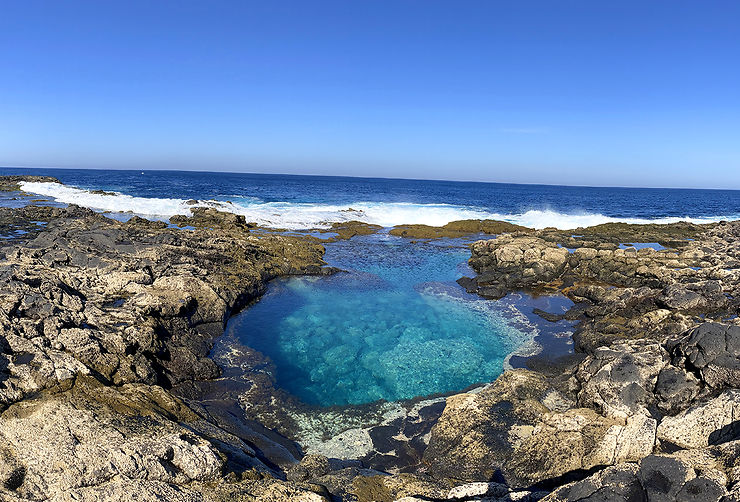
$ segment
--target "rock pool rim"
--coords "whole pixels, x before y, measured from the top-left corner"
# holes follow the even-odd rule
[[[281,279],[271,284],[259,304],[231,321],[227,329],[241,337],[243,344],[270,357],[277,367],[275,375],[279,386],[308,403],[324,406],[368,403],[382,399],[391,402],[447,393],[490,382],[504,369],[511,354],[522,355],[533,353],[531,339],[537,332],[521,312],[522,302],[491,302],[466,292],[455,283],[455,279],[471,272],[466,265],[471,253],[465,242],[449,241],[414,244],[397,236],[371,235],[347,242],[326,244],[325,262],[353,272],[325,279]]]

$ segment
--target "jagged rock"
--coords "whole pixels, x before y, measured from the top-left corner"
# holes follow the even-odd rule
[[[708,402],[696,405],[673,417],[665,417],[658,426],[657,435],[659,439],[684,448],[697,448],[729,441],[740,437],[740,390],[728,390]]]
[[[118,389],[102,386],[92,380],[76,384],[72,390],[61,394],[47,394],[12,405],[3,413],[0,428],[1,451],[14,460],[5,465],[16,465],[15,471],[22,468],[22,479],[18,481],[19,474],[8,473],[5,487],[12,485],[17,494],[32,498],[58,497],[62,492],[103,485],[119,477],[181,485],[193,482],[212,482],[219,479],[225,466],[225,457],[202,435],[207,431],[209,436],[219,437],[218,444],[226,448],[225,440],[241,447],[241,451],[229,450],[232,458],[240,453],[242,465],[258,469],[267,474],[274,472],[260,460],[249,446],[225,432],[217,432],[211,425],[205,429],[201,418],[161,389],[140,385],[128,385]]]
[[[593,407],[606,416],[624,419],[637,413],[645,413],[649,415],[648,409],[655,404],[654,390],[660,372],[668,363],[668,354],[659,343],[647,340],[638,340],[619,343],[597,349],[581,363],[575,376],[580,386],[578,401],[581,406]]]
[[[138,502],[156,502],[164,500],[175,500],[185,502],[206,502],[202,494],[184,487],[174,485],[159,481],[151,481],[138,479],[134,480],[123,478],[117,478],[100,485],[87,487],[83,486],[70,489],[60,493],[55,493],[47,499],[52,502],[127,502],[136,500]],[[22,499],[9,499],[13,501]]]
[[[229,487],[217,489],[215,495],[210,495],[209,490],[204,490],[206,500],[244,500],[258,502],[282,502],[286,501],[297,502],[331,502],[331,496],[319,486],[305,485],[284,482],[274,479],[266,479],[250,483],[245,483],[241,486]]]
[[[692,373],[671,365],[668,365],[662,368],[657,379],[654,392],[659,410],[665,414],[675,414],[687,408],[697,397],[701,391],[701,381]]]
[[[609,467],[581,481],[565,485],[557,489],[549,495],[543,498],[541,502],[627,502],[646,501],[647,497],[638,477],[639,468],[637,464],[627,463]]]
[[[390,476],[386,475],[364,476],[355,477],[352,481],[351,494],[357,497],[358,502],[392,501],[406,497],[419,497],[427,500],[437,498],[443,498],[446,490],[438,484],[427,481],[411,474],[399,474]]]
[[[686,461],[668,455],[652,455],[645,458],[637,464],[627,463],[607,468],[583,480],[560,487],[541,501],[546,502],[567,502],[584,501],[593,502],[622,501],[626,502],[641,501],[674,502],[717,502],[728,493],[726,488],[721,482],[700,474]]]
[[[625,424],[616,419],[603,418],[590,409],[572,409],[562,413],[548,413],[543,416],[527,439],[523,440],[513,453],[511,459],[505,464],[504,471],[507,482],[513,487],[525,487],[545,481],[557,479],[574,472],[627,461],[636,461],[652,453],[655,441],[656,423],[654,419],[640,415],[629,418]]]
[[[7,175],[5,176],[0,176],[0,191],[20,191],[20,182],[58,183],[61,182],[56,178],[48,176],[24,175]]]
[[[263,291],[265,281],[274,276],[301,272],[321,273],[322,246],[288,237],[253,238],[224,220],[220,229],[184,232],[138,218],[123,224],[79,207],[61,208],[24,207],[16,212],[30,218],[49,217],[48,228],[23,245],[4,248],[5,259],[0,266],[0,326],[8,351],[16,356],[6,361],[7,377],[5,388],[0,390],[0,403],[9,404],[42,389],[62,386],[79,374],[94,373],[114,383],[138,382],[171,385],[185,380],[214,378],[219,370],[207,356],[213,337],[219,335],[229,314]]]
[[[289,469],[287,473],[287,480],[301,482],[319,478],[329,473],[331,466],[328,458],[322,455],[312,454],[308,454],[303,457],[299,463]]]
[[[190,208],[191,216],[176,215],[170,218],[171,223],[181,226],[192,226],[198,228],[217,228],[236,230],[246,230],[252,226],[248,225],[244,216],[232,213],[220,211],[215,208],[209,207],[194,207]]]
[[[673,310],[688,311],[708,313],[725,308],[728,302],[727,298],[724,296],[722,286],[719,281],[704,281],[699,283],[679,284],[673,284],[665,288],[658,301]]]
[[[442,415],[431,431],[429,445],[425,451],[422,461],[430,474],[463,480],[492,479],[510,457],[516,445],[530,435],[540,416],[550,410],[545,404],[548,394],[553,392],[546,378],[540,374],[524,370],[506,371],[490,386],[474,394],[459,394],[448,398],[446,407]]]
[[[655,500],[659,502],[668,502],[676,500],[678,495],[686,483],[694,479],[696,475],[694,471],[688,463],[668,456],[655,455],[644,458],[639,464],[640,468],[637,474],[649,500]]]
[[[512,237],[509,233],[495,239],[475,242],[471,247],[472,256],[469,262],[471,267],[480,274],[476,280],[480,287],[501,287],[506,289],[531,287],[552,281],[560,276],[564,272],[569,254],[567,249],[560,248],[553,244],[536,237]]]
[[[740,387],[740,326],[708,322],[700,325],[684,337],[669,343],[674,357],[691,369],[699,371],[704,382],[711,387],[718,389],[726,387]]]
[[[575,341],[586,357],[566,389],[561,384],[574,374],[571,367],[554,376],[522,370],[509,371],[483,390],[447,397],[443,415],[432,429],[420,466],[404,465],[414,473],[390,474],[316,455],[303,457],[298,446],[246,418],[238,407],[173,398],[173,389],[192,398],[198,385],[220,387],[219,369],[208,356],[213,338],[221,334],[226,319],[264,291],[266,280],[289,273],[325,273],[319,240],[251,233],[244,218],[219,212],[213,207],[193,207],[192,217],[172,220],[196,229],[188,232],[134,216],[124,224],[76,206],[0,209],[0,225],[29,230],[25,237],[0,241],[0,432],[0,500],[339,500],[537,500],[545,494],[529,491],[534,482],[550,487],[600,471],[550,494],[550,500],[729,500],[738,494],[726,492],[739,482],[735,389],[684,411],[693,401],[713,396],[726,387],[738,387],[736,329],[709,323],[685,335],[707,312],[724,319],[737,311],[740,294],[740,225],[613,227],[578,231],[586,237],[550,230],[530,231],[490,222],[459,222],[441,230],[411,229],[420,232],[516,231],[496,239],[473,244],[471,263],[479,277],[461,281],[468,290],[497,298],[518,287],[562,291],[578,304],[569,313],[550,316],[581,321]],[[255,359],[244,368],[264,364],[259,377],[243,371],[244,407],[284,398],[270,382],[269,365]],[[676,250],[616,249],[625,237],[675,244]],[[354,221],[327,229],[341,238],[379,230]],[[418,426],[418,453],[424,449],[427,429]],[[291,418],[275,414],[270,425]]]
[[[446,500],[471,501],[504,502],[533,502],[539,500],[547,494],[547,492],[523,490],[513,490],[504,484],[492,482],[479,482],[456,486],[449,491]]]

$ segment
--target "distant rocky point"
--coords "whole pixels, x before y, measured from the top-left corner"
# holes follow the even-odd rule
[[[0,176],[0,191],[21,191],[20,184],[22,182],[36,182],[57,183],[61,183],[57,178],[46,176],[22,175],[13,175],[9,176]]]

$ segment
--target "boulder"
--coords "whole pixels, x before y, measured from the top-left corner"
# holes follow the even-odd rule
[[[535,427],[530,436],[521,442],[515,449],[509,461],[505,463],[504,470],[507,482],[513,487],[525,487],[546,481],[551,483],[570,474],[591,469],[595,467],[609,465],[627,461],[637,461],[651,454],[655,443],[656,420],[639,414],[628,419],[625,424],[616,419],[604,418],[589,409],[572,409],[562,413],[549,413],[544,415]]]
[[[503,465],[510,457],[516,445],[531,434],[535,424],[541,415],[550,411],[546,404],[548,396],[554,392],[544,375],[524,370],[506,371],[491,385],[476,393],[459,394],[449,397],[442,415],[432,429],[429,444],[423,455],[422,463],[430,474],[465,481],[490,480],[501,476],[500,472]]]
[[[668,354],[659,343],[648,340],[635,340],[616,343],[608,347],[599,347],[579,365],[575,377],[580,387],[578,394],[579,405],[596,409],[605,416],[624,419],[639,413],[650,415],[649,409],[656,404],[654,392],[659,373],[668,363]]]
[[[561,276],[566,269],[569,254],[567,249],[558,247],[553,243],[548,242],[536,237],[522,236],[515,237],[510,234],[505,234],[495,239],[479,241],[471,245],[472,256],[469,262],[471,267],[478,273],[477,282],[482,287],[528,288],[551,282]]]
[[[722,285],[719,281],[704,281],[696,283],[689,283],[685,284],[681,283],[673,284],[665,288],[657,300],[671,310],[687,311],[692,312],[708,313],[724,309],[728,303],[728,299],[724,296]]]
[[[633,463],[628,463],[606,468],[581,481],[565,485],[558,488],[549,495],[543,498],[541,502],[627,502],[646,501],[647,497],[638,477],[639,469],[638,465]]]
[[[658,426],[657,435],[660,440],[676,445],[682,448],[697,448],[729,441],[740,438],[740,390],[727,390],[717,397],[707,402],[695,405],[674,417],[665,417]]]
[[[669,346],[674,357],[679,364],[683,364],[688,368],[699,372],[704,382],[710,387],[717,389],[728,387],[740,388],[740,326],[723,324],[712,322],[707,322],[700,325],[691,331],[684,337],[670,342]]]
[[[701,391],[701,382],[694,374],[676,366],[667,365],[659,372],[654,392],[657,402],[658,409],[665,414],[674,415],[687,408],[697,397]]]
[[[715,502],[729,500],[722,497],[728,494],[726,487],[720,482],[697,472],[688,462],[669,455],[650,455],[638,463],[626,463],[607,468],[580,481],[562,486],[543,498],[541,502],[633,502],[637,501],[676,502]]]

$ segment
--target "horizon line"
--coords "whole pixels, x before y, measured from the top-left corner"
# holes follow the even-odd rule
[[[667,190],[701,190],[724,191],[740,191],[740,187],[736,188],[668,186],[640,186],[618,185],[595,185],[561,184],[534,182],[510,182],[483,180],[423,178],[372,176],[363,176],[355,175],[302,173],[260,172],[238,171],[220,169],[212,170],[165,168],[139,168],[117,167],[74,167],[52,166],[3,166],[0,169],[40,169],[63,170],[94,170],[103,171],[107,170],[124,171],[137,171],[210,173],[257,175],[295,176],[362,179],[375,180],[420,181],[463,183],[472,183],[510,185],[539,186],[583,188],[605,188],[646,190],[650,189]]]

